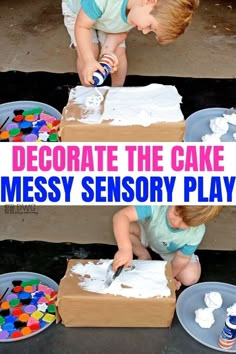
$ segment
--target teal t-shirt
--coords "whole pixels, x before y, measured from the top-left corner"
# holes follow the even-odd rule
[[[136,210],[138,217],[139,221],[143,226],[145,231],[146,237],[149,247],[158,253],[162,254],[166,254],[175,252],[179,250],[179,251],[188,256],[192,255],[197,248],[201,241],[204,235],[205,231],[205,224],[195,227],[190,227],[184,230],[182,229],[174,229],[168,224],[167,213],[169,206],[136,206]]]
[[[67,4],[71,11],[77,14],[81,7],[87,15],[89,17],[93,20],[96,21],[92,27],[99,30],[103,31],[107,33],[119,33],[128,31],[134,27],[127,23],[126,9],[128,0],[66,0]]]

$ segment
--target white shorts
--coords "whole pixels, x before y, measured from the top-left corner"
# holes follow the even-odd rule
[[[175,252],[164,254],[159,253],[157,250],[150,245],[149,244],[146,237],[145,231],[143,226],[139,221],[138,224],[140,228],[140,240],[143,246],[147,248],[148,247],[149,247],[156,253],[160,255],[163,260],[170,262],[174,258],[175,254]],[[197,255],[193,254],[192,255],[190,259],[190,263],[194,263],[198,262],[199,264],[199,258]]]
[[[77,45],[76,43],[74,31],[76,19],[77,15],[72,12],[72,10],[68,7],[67,2],[63,1],[62,2],[62,11],[64,18],[64,23],[70,37],[71,41],[70,47],[76,47]],[[92,43],[97,44],[103,45],[103,42],[104,44],[107,33],[105,33],[105,32],[91,28],[92,38]],[[120,47],[126,47],[125,42],[124,40],[119,46]]]

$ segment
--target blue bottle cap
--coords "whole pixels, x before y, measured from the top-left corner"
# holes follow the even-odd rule
[[[42,328],[47,325],[48,325],[48,322],[43,321],[45,320],[40,319],[39,322],[41,328]]]
[[[31,301],[31,304],[36,306],[38,302],[39,299],[34,297],[33,297]]]
[[[33,296],[33,299],[39,300],[41,297],[45,295],[42,291],[40,291],[36,292]]]
[[[21,292],[19,295],[19,299],[24,300],[25,299],[29,299],[31,296],[31,294],[26,292]]]
[[[45,120],[41,120],[37,121],[37,123],[35,125],[35,127],[39,127],[39,128],[47,124]]]
[[[33,134],[38,135],[40,128],[41,127],[34,127],[32,131],[31,130],[31,134]]]
[[[24,121],[20,123],[20,129],[24,129],[31,128],[32,127],[32,123],[27,121]]]
[[[15,329],[14,324],[12,323],[7,323],[3,325],[2,328],[4,330],[8,331],[9,332]]]
[[[16,320],[18,318],[12,315],[9,315],[5,317],[5,322],[8,323],[14,323]]]

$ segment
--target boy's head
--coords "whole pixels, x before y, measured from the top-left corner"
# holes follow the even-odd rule
[[[199,0],[139,0],[137,5],[132,6],[128,15],[128,23],[136,27],[145,34],[150,32],[154,32],[159,43],[162,44],[167,44],[175,39],[182,34],[190,23],[194,12],[197,8],[199,4]]]
[[[189,226],[189,227],[193,227],[198,226],[205,223],[209,221],[218,215],[221,211],[223,207],[224,206],[193,206],[187,205],[185,206],[175,206],[174,209],[175,214],[182,219],[183,223]]]
[[[174,40],[179,36],[184,33],[185,29],[191,22],[194,12],[199,5],[199,0],[157,0],[157,4],[153,8],[151,13],[156,20],[157,24],[157,34],[158,40],[160,44],[166,44]]]

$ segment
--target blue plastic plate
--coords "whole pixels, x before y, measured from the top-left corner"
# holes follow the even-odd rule
[[[224,325],[227,314],[226,309],[231,306],[236,302],[236,286],[219,282],[204,282],[191,286],[183,291],[178,298],[176,306],[176,312],[179,320],[186,332],[199,342],[208,347],[219,351],[231,353],[236,353],[236,343],[232,349],[226,350],[218,346],[218,340]],[[201,328],[195,321],[195,310],[206,307],[204,300],[205,294],[212,291],[216,291],[221,294],[223,301],[221,308],[214,310],[213,314],[215,319],[215,322],[210,329]]]
[[[7,273],[0,275],[0,294],[4,294],[5,291],[8,287],[9,289],[4,298],[9,294],[11,293],[11,289],[13,288],[12,281],[15,280],[21,280],[23,281],[33,279],[40,279],[41,282],[56,291],[58,291],[58,285],[55,281],[48,277],[44,275],[38,273],[30,272],[14,272],[10,273]],[[11,342],[26,339],[30,337],[38,334],[48,328],[54,321],[50,323],[49,323],[40,329],[28,335],[21,337],[18,338],[0,339],[0,343],[3,342]]]
[[[185,127],[184,142],[202,142],[202,136],[208,134],[212,134],[210,127],[210,120],[217,117],[223,117],[223,113],[228,109],[225,108],[206,108],[208,109],[203,109],[196,112],[191,115],[186,119],[185,123]],[[233,137],[233,133],[236,133],[236,126],[229,123],[229,129],[227,133],[221,136],[221,142],[235,142],[235,139]]]

